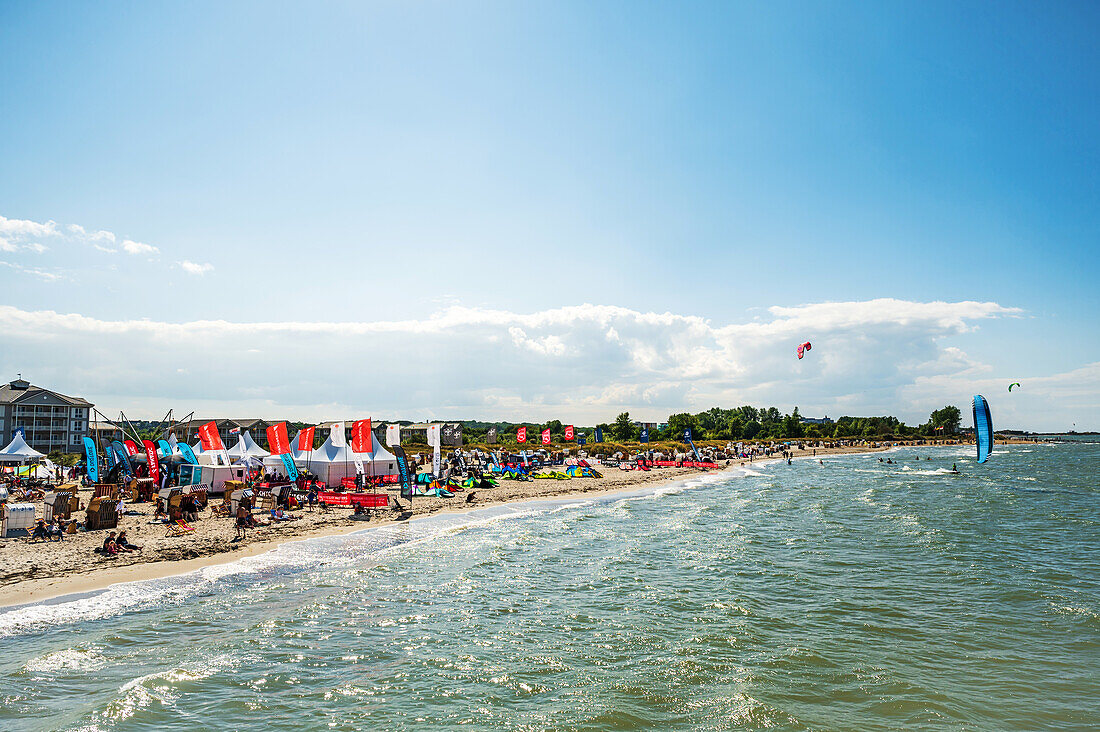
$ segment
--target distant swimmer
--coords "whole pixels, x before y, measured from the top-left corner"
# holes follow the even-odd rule
[[[819,459],[819,465],[823,465],[823,461]]]

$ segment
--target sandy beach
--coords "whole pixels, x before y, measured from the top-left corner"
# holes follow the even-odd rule
[[[118,530],[126,530],[130,541],[143,549],[109,558],[93,553],[107,535],[103,530],[66,535],[62,542],[30,542],[26,539],[0,539],[0,607],[45,600],[62,595],[94,591],[116,583],[171,576],[269,551],[288,541],[348,533],[371,527],[451,511],[460,511],[518,501],[574,495],[598,495],[635,489],[646,485],[677,480],[708,472],[690,468],[661,468],[648,471],[622,471],[614,468],[603,470],[604,478],[576,478],[565,480],[503,481],[492,490],[476,490],[474,502],[466,503],[467,493],[457,493],[454,498],[418,497],[410,503],[401,498],[405,511],[390,510],[375,514],[369,521],[352,520],[350,509],[302,510],[292,512],[301,518],[248,530],[245,540],[236,540],[232,518],[212,516],[209,508],[202,512],[193,532],[185,536],[168,536],[165,525],[151,523],[154,511],[153,503],[130,504],[131,510],[141,514],[120,516]],[[876,451],[886,447],[841,447],[816,449],[819,456]],[[811,449],[793,452],[795,458],[811,456]],[[85,505],[91,494],[84,490],[80,498]],[[769,458],[752,464],[775,462],[777,458]],[[73,514],[79,520],[84,519],[82,511]],[[729,467],[739,467],[742,461],[735,461]]]

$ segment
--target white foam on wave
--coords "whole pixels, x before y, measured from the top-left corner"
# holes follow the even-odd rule
[[[24,664],[23,669],[28,672],[38,675],[50,675],[73,671],[92,671],[105,667],[107,660],[94,651],[73,648],[48,653],[29,660]]]
[[[393,548],[418,545],[455,532],[501,520],[531,517],[576,508],[601,504],[611,506],[627,501],[649,499],[713,485],[729,479],[763,474],[746,468],[735,468],[663,484],[643,486],[635,490],[594,496],[581,500],[574,496],[552,499],[539,499],[416,518],[405,523],[371,527],[346,535],[307,538],[286,543],[265,553],[203,568],[175,576],[116,584],[96,593],[74,597],[68,596],[0,611],[0,637],[37,632],[49,628],[102,619],[164,605],[181,604],[193,597],[210,593],[215,586],[242,576],[316,566],[321,562],[330,567],[335,563],[361,563],[366,555],[387,556]]]

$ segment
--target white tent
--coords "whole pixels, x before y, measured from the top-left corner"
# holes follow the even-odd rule
[[[362,460],[365,476],[384,476],[397,474],[396,458],[381,445],[376,436],[372,433],[373,454],[353,453],[349,444],[344,447],[338,447],[332,443],[331,437],[319,448],[295,457],[295,464],[307,468],[330,487],[339,486],[344,477],[355,477],[357,473],[356,458]]]
[[[251,437],[249,431],[243,431],[237,443],[231,448],[228,451],[232,459],[255,458],[263,458],[270,455],[269,451],[264,450],[257,445]]]
[[[37,459],[45,457],[45,455],[29,447],[21,434],[16,434],[10,443],[0,451],[0,462],[15,462],[20,464]]]

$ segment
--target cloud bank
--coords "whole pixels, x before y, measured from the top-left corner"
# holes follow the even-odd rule
[[[20,371],[35,382],[92,398],[103,408],[159,416],[170,407],[205,414],[313,419],[360,415],[415,418],[561,419],[584,424],[610,420],[624,409],[639,418],[662,419],[673,412],[748,403],[801,409],[805,415],[895,414],[910,422],[922,421],[932,409],[951,403],[965,405],[977,386],[994,392],[1002,386],[995,370],[952,345],[985,320],[1015,316],[1019,310],[989,302],[921,302],[881,299],[774,307],[752,322],[720,324],[695,316],[586,304],[528,313],[451,306],[424,320],[281,322],[102,320],[86,316],[0,306],[0,324],[8,343],[0,362],[7,372]],[[1015,414],[1020,420],[1051,413],[1058,402],[1099,413],[1100,365],[1073,373],[1028,380],[1025,397],[1044,404],[1034,414]],[[812,340],[814,348],[801,362],[794,356],[797,343]]]

